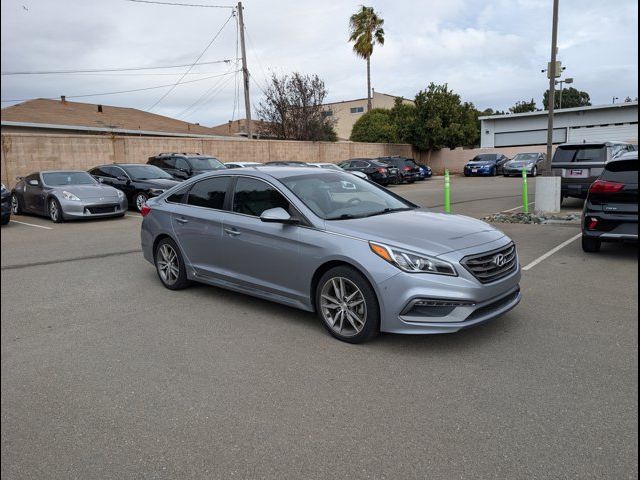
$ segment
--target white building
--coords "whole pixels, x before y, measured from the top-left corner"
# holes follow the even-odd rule
[[[554,128],[553,143],[591,141],[629,141],[637,144],[638,134],[638,101],[616,104],[571,108],[556,110],[554,114]],[[487,116],[480,117],[481,123],[481,147],[486,148],[537,145],[546,145],[548,114],[547,110],[523,113]]]

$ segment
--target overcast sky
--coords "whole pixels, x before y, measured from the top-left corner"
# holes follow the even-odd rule
[[[545,68],[550,54],[552,0],[376,0],[372,5],[385,20],[385,46],[376,46],[372,59],[372,86],[378,91],[411,98],[431,82],[446,83],[465,99],[480,108],[506,109],[517,101],[534,98],[540,108],[547,81],[540,69]],[[192,64],[231,15],[231,9],[178,7],[116,0],[2,0],[2,72],[125,68]],[[361,2],[338,0],[244,0],[244,10],[248,41],[249,70],[256,81],[251,83],[252,104],[260,102],[260,89],[270,71],[285,73],[296,71],[318,75],[326,82],[330,102],[366,97],[366,63],[354,55],[347,39],[348,19]],[[560,0],[559,57],[576,88],[589,92],[593,104],[611,103],[613,97],[638,96],[638,9],[636,0]],[[183,81],[206,79],[178,86],[150,111],[206,125],[221,124],[233,118],[244,118],[242,96],[236,105],[236,87],[241,88],[240,77],[236,77],[236,25],[233,17],[200,60],[204,62],[228,60],[232,62],[195,66]],[[175,84],[188,67],[170,69],[121,72],[116,74],[2,75],[1,100],[83,95]],[[139,92],[81,98],[74,101],[148,109],[170,90],[166,87]],[[213,0],[173,0],[184,3],[231,5]]]

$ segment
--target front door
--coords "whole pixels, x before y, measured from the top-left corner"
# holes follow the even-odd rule
[[[42,182],[38,174],[32,174],[25,178],[25,186],[23,195],[25,209],[34,213],[43,214],[47,214],[46,210],[44,194]]]

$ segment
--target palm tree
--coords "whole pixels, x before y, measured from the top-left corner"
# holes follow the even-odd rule
[[[384,32],[383,28],[384,20],[376,13],[372,7],[361,6],[360,10],[351,16],[349,22],[350,42],[354,42],[353,49],[357,56],[365,59],[367,63],[367,111],[370,111],[372,107],[371,96],[370,59],[373,52],[374,44],[384,45]]]

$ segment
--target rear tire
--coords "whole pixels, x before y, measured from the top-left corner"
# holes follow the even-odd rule
[[[22,208],[18,197],[16,194],[12,194],[11,201],[11,213],[14,215],[21,215],[22,213]]]
[[[532,174],[531,175],[532,177],[536,177],[537,175],[537,167],[534,166],[532,170]]]
[[[134,200],[134,204],[138,212],[142,211],[142,206],[145,204],[149,197],[143,192],[139,192],[135,195]]]
[[[377,298],[374,290],[364,276],[352,267],[346,266],[337,266],[326,272],[320,279],[316,288],[315,297],[316,310],[324,326],[331,335],[339,340],[354,344],[365,342],[379,333],[380,316]]]
[[[583,235],[582,238],[582,248],[584,252],[593,253],[599,252],[601,247],[601,240],[594,238],[587,237]]]
[[[189,286],[190,282],[187,277],[184,261],[179,249],[174,241],[167,237],[163,239],[158,243],[154,252],[154,262],[159,277],[163,285],[170,290],[178,290],[183,289]]]

